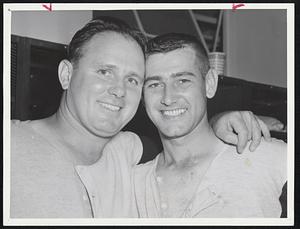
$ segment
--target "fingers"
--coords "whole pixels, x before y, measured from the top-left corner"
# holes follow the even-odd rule
[[[219,131],[218,136],[224,141],[231,144],[236,145],[237,145],[237,149],[238,153],[242,153],[246,146],[248,141],[248,139],[251,135],[249,137],[249,129],[251,126],[251,116],[244,111],[242,112],[230,112],[227,121],[226,130],[222,129],[222,131]],[[246,118],[247,122],[244,120]]]
[[[248,141],[248,132],[244,130],[240,130],[242,131],[238,132],[238,138],[237,149],[238,153],[242,153],[246,146]]]
[[[240,111],[242,117],[244,122],[247,127],[248,133],[248,138],[246,139],[251,140],[252,136],[252,128],[253,130],[252,125],[253,121],[251,120],[253,120],[253,116],[254,116],[252,112],[250,111]]]
[[[249,147],[249,148],[250,151],[254,151],[258,146],[260,144],[262,135],[261,134],[261,129],[259,125],[259,123],[255,115],[253,115],[252,120],[252,141]]]
[[[244,149],[245,148],[248,141],[248,134],[249,130],[246,123],[243,119],[242,117],[242,113],[240,112],[238,112],[238,118],[231,122],[231,125],[234,130],[237,134],[238,141],[237,144],[237,151],[240,153],[242,153]]]
[[[282,131],[284,128],[284,124],[282,123],[278,120],[278,122],[272,123],[272,126],[270,127],[268,127],[270,131]]]
[[[232,145],[237,145],[237,149],[238,153],[242,153],[246,146],[249,140],[253,140],[252,141],[249,147],[249,151],[253,151],[257,148],[261,141],[262,133],[266,140],[266,141],[270,141],[271,139],[269,130],[266,124],[257,117],[250,111],[238,111],[234,112],[230,112],[226,114],[223,113],[222,115],[218,117],[217,121],[214,125],[214,130],[216,134],[219,138],[227,143],[234,144]]]
[[[259,120],[261,119],[257,117],[257,120],[260,126],[262,134],[263,134],[265,140],[269,142],[271,141],[271,137],[270,132],[266,124],[261,120]]]
[[[273,126],[274,129],[272,130],[276,131],[280,131],[284,129],[284,124],[282,123],[278,123]]]
[[[271,131],[282,131],[284,129],[284,125],[281,121],[274,117],[266,116],[258,116],[259,119],[265,123],[270,132]]]
[[[229,132],[226,132],[226,137],[222,140],[225,141],[225,142],[233,145],[237,145],[238,141],[238,137],[235,133],[231,132],[227,131]]]

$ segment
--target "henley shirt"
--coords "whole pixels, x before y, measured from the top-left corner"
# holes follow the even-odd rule
[[[88,166],[75,164],[71,158],[69,152],[45,130],[36,130],[30,124],[31,121],[19,122],[21,121],[13,121],[11,127],[11,176],[10,183],[11,187],[10,198],[10,218],[80,218],[103,217],[137,217],[136,205],[134,199],[131,180],[132,174],[132,167],[138,163],[142,154],[142,145],[138,136],[130,132],[121,132],[108,142],[103,150],[103,154],[99,161],[92,165]]]

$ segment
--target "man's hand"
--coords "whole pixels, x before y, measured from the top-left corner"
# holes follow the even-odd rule
[[[243,151],[248,141],[252,140],[250,147],[249,146],[250,151],[254,151],[260,143],[262,135],[263,135],[266,141],[271,141],[271,138],[269,130],[266,124],[256,116],[250,111],[233,111],[229,112],[225,112],[218,114],[211,118],[210,123],[217,137],[225,142],[230,144],[237,145],[237,150],[240,154]]]
[[[268,116],[258,116],[260,120],[262,120],[267,126],[270,131],[285,132],[286,132],[286,127],[281,121],[276,118]]]

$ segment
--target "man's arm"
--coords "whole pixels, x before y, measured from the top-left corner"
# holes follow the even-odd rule
[[[254,151],[260,143],[262,134],[267,142],[271,140],[270,132],[266,124],[256,116],[250,111],[232,111],[230,112],[224,112],[216,115],[211,118],[210,123],[217,137],[225,142],[230,144],[237,145],[237,150],[240,154],[243,151],[248,141],[252,140],[250,147],[249,146],[250,151]]]

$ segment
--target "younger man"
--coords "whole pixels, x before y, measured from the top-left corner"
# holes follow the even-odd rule
[[[146,54],[146,73],[144,87],[144,96],[146,110],[150,118],[158,129],[163,145],[163,151],[152,161],[137,167],[135,171],[134,185],[136,198],[140,217],[280,217],[281,209],[279,198],[283,187],[286,181],[286,145],[281,141],[274,139],[270,142],[263,141],[254,153],[247,150],[241,155],[237,154],[234,147],[226,144],[217,138],[209,124],[207,118],[206,98],[213,98],[217,88],[218,76],[209,66],[208,60],[201,43],[191,36],[183,34],[167,34],[154,38],[148,42]]]

